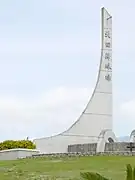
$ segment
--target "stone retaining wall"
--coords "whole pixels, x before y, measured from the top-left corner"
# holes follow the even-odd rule
[[[135,151],[131,153],[129,152],[124,152],[126,151],[122,152],[118,151],[119,152],[111,152],[107,151],[109,152],[99,153],[92,152],[88,153],[64,153],[48,154],[41,154],[33,155],[30,157],[26,157],[29,158],[61,158],[78,157],[93,156],[135,156]]]

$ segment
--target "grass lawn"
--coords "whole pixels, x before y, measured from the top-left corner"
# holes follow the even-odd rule
[[[26,180],[53,179],[55,178],[64,179],[79,178],[80,174],[80,172],[89,171],[97,172],[111,179],[118,180],[124,180],[126,175],[125,171],[126,169],[126,164],[130,163],[131,165],[135,166],[135,158],[134,156],[130,157],[126,157],[112,156],[109,157],[105,156],[106,157],[100,156],[94,156],[92,157],[86,157],[66,158],[60,159],[56,158],[52,159],[47,158],[27,159],[12,161],[0,161],[0,180],[17,180],[15,179],[23,180],[28,179]]]

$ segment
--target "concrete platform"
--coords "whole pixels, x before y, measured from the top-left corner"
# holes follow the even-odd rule
[[[14,149],[4,150],[0,151],[0,160],[15,160],[21,158],[32,157],[30,156],[39,154],[39,151],[35,149],[28,149],[16,148],[18,149]]]

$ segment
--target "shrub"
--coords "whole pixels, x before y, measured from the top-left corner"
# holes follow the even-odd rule
[[[82,172],[84,173],[80,173],[81,177],[86,180],[108,180],[110,179],[106,178],[99,174],[94,172]],[[135,180],[135,168],[131,168],[133,167],[129,164],[127,164],[126,168],[127,166],[127,172],[126,170],[127,173],[126,180]]]
[[[16,141],[12,140],[7,140],[0,143],[0,150],[4,150],[11,149],[20,148],[35,149],[36,147],[34,143],[32,141],[28,140],[20,140]]]

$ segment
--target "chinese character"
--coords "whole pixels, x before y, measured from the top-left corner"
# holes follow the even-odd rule
[[[111,38],[110,37],[110,32],[108,31],[105,32],[105,37]]]
[[[111,81],[111,74],[110,76],[109,74],[105,76],[105,78],[107,81]]]
[[[105,65],[105,69],[112,70],[112,68],[110,64],[110,63],[106,64]]]
[[[111,54],[109,53],[105,53],[105,59],[110,60],[111,56]]]
[[[112,21],[112,17],[111,16],[107,18],[106,21],[107,26],[109,22],[111,25]]]
[[[108,48],[112,47],[111,46],[110,42],[106,42],[108,43],[105,43],[105,46]]]

